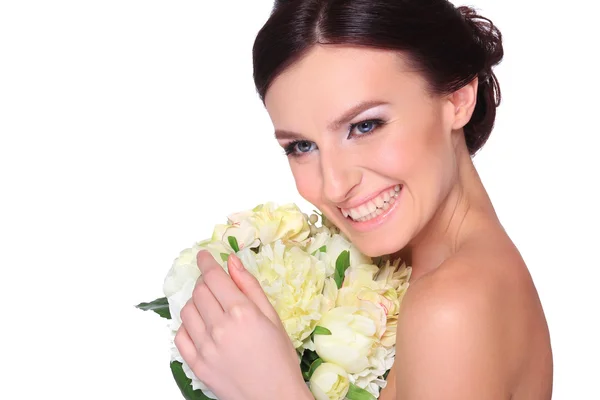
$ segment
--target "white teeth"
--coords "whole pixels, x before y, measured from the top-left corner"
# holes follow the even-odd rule
[[[366,204],[364,204],[358,207],[358,212],[361,216],[365,216],[369,214],[370,212]]]
[[[352,209],[341,209],[342,213],[345,218],[349,217],[354,220],[362,222],[373,218],[382,214],[385,210],[389,209],[390,205],[394,203],[402,187],[401,185],[395,185],[395,186],[374,199]]]
[[[366,205],[370,214],[374,213],[375,212],[377,208],[376,204],[372,201],[369,201]]]

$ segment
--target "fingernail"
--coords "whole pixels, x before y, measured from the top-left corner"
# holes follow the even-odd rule
[[[230,257],[232,258],[232,261],[234,268],[238,269],[240,271],[244,270],[244,268],[242,264],[240,259],[236,256],[232,254]]]
[[[199,250],[196,256],[197,258],[203,253],[207,253],[208,251],[203,249],[201,250]]]

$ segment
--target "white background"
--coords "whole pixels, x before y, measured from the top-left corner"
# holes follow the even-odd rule
[[[253,87],[251,50],[255,34],[268,17],[273,1],[159,1],[155,0],[35,1],[0,1],[0,295],[2,302],[0,399],[60,398],[65,399],[179,399],[168,365],[166,320],[134,308],[135,304],[162,296],[162,280],[179,251],[210,234],[212,225],[223,221],[227,214],[269,200],[280,202],[294,201],[307,210],[312,210],[297,194],[284,156],[272,136],[272,125]],[[505,227],[523,254],[539,291],[550,327],[555,357],[555,399],[600,399],[598,305],[599,260],[598,163],[599,64],[591,58],[600,46],[588,1],[471,1],[503,30],[506,55],[497,71],[504,97],[491,139],[475,161]]]

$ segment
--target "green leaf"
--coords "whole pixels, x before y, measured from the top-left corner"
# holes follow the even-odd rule
[[[303,362],[307,362],[308,366],[310,366],[315,360],[319,358],[318,354],[314,351],[310,350],[305,350],[304,354],[302,358]]]
[[[302,373],[303,377],[307,382],[309,378],[308,376],[308,372],[310,371],[310,368],[314,361],[318,359],[319,357],[316,352],[309,350],[305,350],[301,358],[300,366]]]
[[[313,332],[314,335],[332,335],[332,332],[328,329],[317,325]]]
[[[230,256],[226,253],[220,253],[220,256],[223,261],[227,261],[228,260],[228,256]]]
[[[387,380],[387,376],[388,376],[391,370],[392,369],[388,370],[383,374],[383,379],[386,380]]]
[[[344,280],[346,271],[350,265],[350,252],[346,250],[341,252],[336,261],[336,265],[335,269],[334,278],[338,288],[341,288]]]
[[[171,319],[168,302],[166,296],[155,300],[149,303],[141,303],[136,306],[138,308],[145,311],[151,310],[155,312],[162,317],[167,319]]]
[[[323,245],[323,246],[313,252],[311,255],[315,255],[318,252],[326,252],[327,250],[327,249],[326,245]]]
[[[187,400],[212,400],[205,395],[202,391],[198,389],[194,391],[191,385],[191,380],[185,374],[183,370],[182,363],[177,361],[173,361],[170,365],[171,370],[177,384],[183,396]]]
[[[321,358],[318,358],[312,363],[309,370],[307,374],[307,380],[309,380],[313,374],[316,369],[324,362]]]
[[[376,397],[366,390],[359,387],[351,383],[350,382],[350,387],[348,392],[346,395],[346,399],[351,400],[376,400]]]
[[[234,236],[229,236],[228,239],[228,241],[231,247],[236,253],[239,252],[239,246],[237,240]]]

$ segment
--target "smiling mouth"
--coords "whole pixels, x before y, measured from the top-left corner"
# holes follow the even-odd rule
[[[374,198],[364,203],[357,207],[347,209],[343,208],[340,209],[344,217],[356,222],[364,222],[375,218],[383,214],[393,205],[403,186],[404,185],[395,185],[394,187],[384,191]]]

